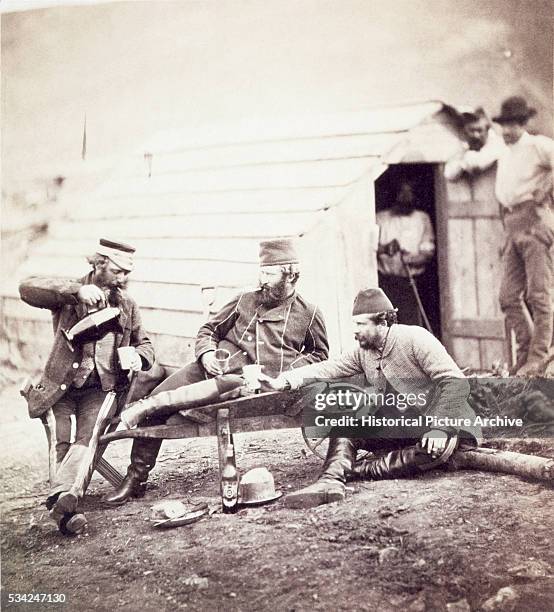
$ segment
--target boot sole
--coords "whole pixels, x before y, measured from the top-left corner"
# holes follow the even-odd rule
[[[138,499],[144,497],[146,493],[146,487],[133,492],[129,496],[118,500],[111,500],[107,498],[102,499],[103,504],[109,507],[118,507],[123,505],[129,501],[133,499]]]
[[[78,503],[77,497],[71,493],[67,492],[64,492],[60,494],[53,507],[54,512],[61,515],[74,512],[76,511]]]
[[[339,491],[335,492],[321,492],[305,493],[297,495],[291,494],[285,497],[284,504],[287,508],[294,509],[305,509],[314,507],[325,504],[343,501],[345,498],[345,494]]]
[[[88,523],[84,514],[76,514],[66,522],[65,528],[67,532],[73,535],[77,535],[83,532]]]
[[[104,499],[102,499],[103,504],[108,507],[118,507],[123,505],[128,502],[130,498],[126,498],[126,499],[118,501],[111,501]]]

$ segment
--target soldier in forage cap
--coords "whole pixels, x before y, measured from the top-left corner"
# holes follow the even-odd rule
[[[117,348],[131,346],[137,349],[129,366],[132,371],[149,370],[154,362],[154,350],[142,327],[140,314],[136,303],[125,290],[128,276],[133,268],[134,247],[122,242],[101,238],[94,254],[87,258],[93,270],[81,279],[53,278],[34,276],[22,281],[19,288],[21,299],[29,305],[51,310],[54,330],[54,342],[41,379],[26,395],[31,418],[40,418],[46,423],[51,435],[50,446],[56,454],[56,471],[46,503],[61,532],[67,535],[79,534],[86,526],[86,516],[77,510],[86,489],[93,459],[87,451],[101,406],[108,393],[114,390],[123,396],[128,383],[127,371],[122,370],[117,359]],[[118,307],[117,323],[95,341],[76,342],[72,348],[63,333],[88,314],[88,308],[100,308],[104,306]],[[76,440],[71,444],[71,415],[76,419]]]
[[[190,400],[192,385],[211,377],[221,376],[223,372],[215,356],[216,349],[226,349],[231,354],[226,374],[240,373],[245,365],[260,364],[270,376],[277,376],[285,371],[326,359],[328,355],[328,341],[323,317],[319,309],[305,300],[295,289],[300,273],[299,262],[293,239],[276,239],[261,242],[259,253],[260,266],[258,290],[242,292],[209,319],[198,331],[195,347],[196,360],[173,374],[155,389],[142,403],[140,410],[145,416],[145,424],[160,424],[165,422],[172,410],[176,412]],[[133,444],[130,465],[122,485],[104,499],[108,505],[121,505],[130,498],[144,495],[148,476],[155,464],[162,440],[137,438]]]

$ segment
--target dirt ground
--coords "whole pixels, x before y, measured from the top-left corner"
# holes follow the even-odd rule
[[[95,475],[83,506],[90,523],[85,534],[72,538],[62,537],[54,528],[42,503],[46,490],[46,445],[40,425],[19,416],[25,413],[14,392],[3,394],[3,405],[13,407],[3,414],[2,442],[5,451],[2,463],[2,608],[6,610],[177,610],[402,610],[408,612],[490,610],[545,611],[554,609],[554,491],[549,486],[511,476],[471,471],[428,473],[417,478],[352,484],[346,502],[307,510],[285,510],[281,499],[267,506],[244,509],[235,515],[214,514],[194,524],[170,530],[154,530],[149,521],[150,507],[158,501],[169,499],[204,500],[218,510],[217,452],[214,439],[166,442],[146,497],[116,509],[103,508],[101,498],[111,487]],[[272,471],[278,489],[287,492],[312,482],[320,467],[320,460],[307,452],[298,430],[236,435],[237,458],[240,471],[263,465]],[[63,593],[66,604],[9,603],[9,593]],[[112,444],[106,457],[122,470],[126,465],[130,445],[125,441]],[[515,448],[554,458],[553,442],[515,442]]]

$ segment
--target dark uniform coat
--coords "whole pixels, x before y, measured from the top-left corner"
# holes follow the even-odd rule
[[[276,307],[269,307],[261,303],[259,290],[242,293],[226,305],[205,324],[198,331],[195,350],[198,361],[204,353],[220,348],[226,349],[232,354],[228,372],[240,371],[243,365],[252,364],[263,364],[265,374],[275,376],[286,370],[321,361],[327,358],[329,349],[323,316],[317,307],[308,303],[297,292]]]
[[[31,418],[39,417],[46,412],[61,398],[72,383],[81,364],[82,356],[82,348],[77,346],[72,352],[61,330],[67,330],[86,314],[86,309],[78,300],[77,293],[84,284],[91,284],[93,275],[89,275],[79,280],[51,278],[34,276],[24,280],[19,287],[21,299],[31,306],[50,309],[52,313],[54,336],[54,343],[41,378],[37,385],[28,393],[27,400]],[[138,305],[125,291],[121,291],[119,307],[120,311],[119,320],[120,329],[115,332],[115,349],[126,346],[134,346],[142,359],[144,370],[150,369],[154,361],[154,348],[143,330]],[[123,388],[127,383],[127,373],[120,369],[116,359],[110,371],[97,366],[103,390],[107,391],[118,388]]]

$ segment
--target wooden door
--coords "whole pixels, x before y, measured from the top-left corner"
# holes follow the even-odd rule
[[[436,172],[437,223],[443,340],[459,365],[476,369],[490,369],[496,360],[507,361],[504,323],[498,300],[499,285],[501,273],[501,248],[505,239],[497,201],[494,196],[495,168],[491,169],[472,179],[463,178],[455,182],[446,181],[443,176],[443,166],[438,164]]]

